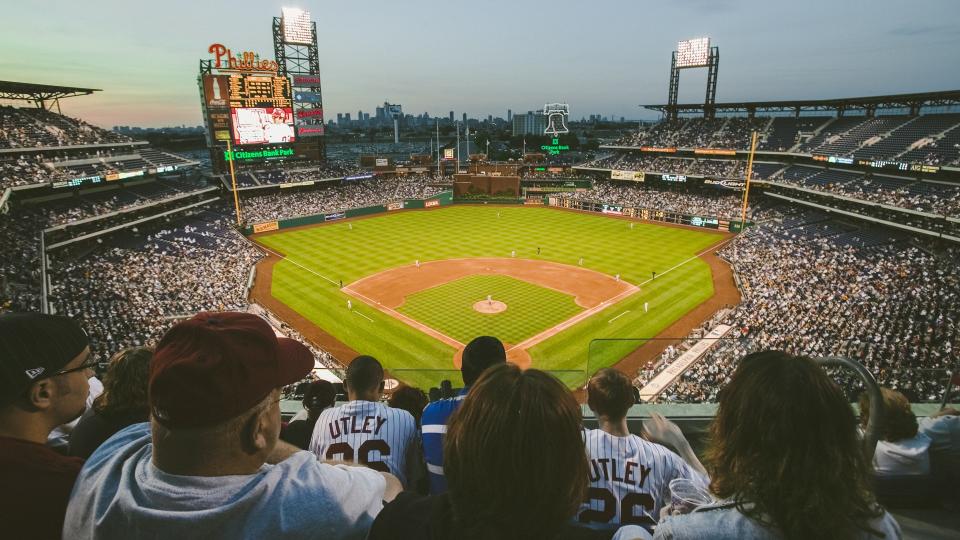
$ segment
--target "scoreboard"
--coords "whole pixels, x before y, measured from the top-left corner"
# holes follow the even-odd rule
[[[288,78],[280,76],[237,74],[230,76],[229,81],[227,99],[231,108],[291,108],[291,86]]]

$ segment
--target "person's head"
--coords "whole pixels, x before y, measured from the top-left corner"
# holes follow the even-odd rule
[[[883,422],[881,426],[881,431],[878,435],[881,440],[892,442],[915,437],[918,431],[918,423],[907,398],[900,392],[885,387],[881,389],[883,404]],[[870,395],[864,391],[859,398],[860,418],[861,426],[865,428],[869,422]]]
[[[428,392],[428,397],[430,402],[439,401],[442,397],[441,390],[437,387],[431,387]]]
[[[302,400],[303,406],[311,417],[318,417],[322,411],[334,405],[336,400],[336,390],[331,382],[324,380],[318,380],[309,383]]]
[[[716,416],[711,425],[706,460],[711,479],[711,490],[721,498],[734,500],[741,512],[762,522],[771,523],[787,538],[850,538],[867,527],[867,522],[881,513],[869,490],[869,466],[856,430],[856,419],[840,388],[810,359],[776,351],[765,351],[748,355],[742,359],[730,381],[721,391]]]
[[[619,421],[623,419],[634,402],[633,386],[629,378],[620,371],[610,368],[606,368],[598,371],[588,382],[587,391],[588,405],[598,417],[604,417],[611,421]]]
[[[453,386],[451,381],[447,379],[443,379],[440,384],[441,397],[445,399],[453,397]]]
[[[497,338],[490,336],[481,336],[474,339],[466,345],[461,357],[461,374],[466,386],[472,385],[486,368],[506,362],[506,353],[503,343]]]
[[[388,401],[388,406],[405,410],[411,413],[418,425],[424,409],[428,403],[428,399],[422,390],[414,387],[404,385],[393,392]]]
[[[72,421],[84,412],[89,390],[88,380],[95,364],[92,359],[87,336],[75,322],[66,317],[33,313],[9,313],[0,315],[0,429],[11,435],[31,440],[41,439],[45,441],[47,434],[57,426]]]
[[[384,386],[384,372],[381,363],[372,356],[362,355],[355,358],[348,366],[346,371],[345,384],[348,394],[348,398],[352,401],[357,400],[378,401],[383,392]]]
[[[103,382],[104,390],[94,401],[93,408],[97,413],[120,417],[133,417],[145,420],[149,417],[148,391],[149,371],[150,361],[153,355],[153,349],[148,347],[134,347],[119,351],[110,358]]]
[[[458,410],[452,415],[444,441],[444,469],[457,521],[467,531],[486,531],[493,535],[510,533],[517,538],[546,537],[574,515],[586,492],[588,473],[581,428],[582,417],[579,405],[565,386],[547,373],[533,369],[522,371],[514,364],[502,364],[488,369],[477,379]]]
[[[248,313],[225,312],[221,313],[201,313],[172,327],[159,342],[150,365],[149,394],[155,465],[171,474],[210,476],[233,474],[250,474],[259,469],[275,446],[280,432],[280,389],[305,377],[313,367],[314,359],[308,348],[293,339],[277,337],[268,323],[261,318]]]

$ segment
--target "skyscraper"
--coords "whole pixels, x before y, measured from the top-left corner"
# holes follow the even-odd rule
[[[507,120],[509,122],[507,123],[512,122],[512,110],[510,109],[508,109],[507,114]]]
[[[451,110],[449,113],[449,118],[450,122],[453,122],[454,120],[454,111]]]
[[[464,112],[462,116],[463,120],[463,123],[466,124],[467,122],[467,113]]]

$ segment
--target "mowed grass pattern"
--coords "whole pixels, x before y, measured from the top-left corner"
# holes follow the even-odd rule
[[[493,335],[510,344],[516,344],[573,316],[582,310],[570,295],[506,276],[486,275],[474,275],[431,288],[408,296],[398,311],[427,325],[463,343],[467,343],[477,335]],[[507,309],[500,313],[486,314],[476,311],[473,306],[478,301],[485,301],[488,296],[507,305]]]
[[[387,368],[424,369],[423,376],[407,376],[408,382],[423,385],[439,380],[426,370],[451,369],[454,349],[375,309],[354,301],[354,313],[346,309],[347,296],[338,286],[387,269],[420,261],[481,257],[510,257],[513,250],[518,258],[539,259],[575,265],[582,256],[584,267],[611,275],[619,273],[624,281],[641,286],[641,291],[530,349],[534,367],[550,370],[570,370],[563,378],[570,386],[577,384],[597,369],[612,364],[638,345],[637,341],[608,342],[591,347],[591,340],[652,337],[714,293],[709,266],[694,256],[722,239],[719,235],[691,229],[630,222],[597,215],[545,208],[469,206],[456,205],[439,209],[391,213],[349,222],[338,222],[259,237],[261,244],[288,256],[274,267],[272,295],[353,349],[379,358]],[[655,270],[659,277],[646,284]],[[644,302],[649,303],[649,314],[643,311]]]

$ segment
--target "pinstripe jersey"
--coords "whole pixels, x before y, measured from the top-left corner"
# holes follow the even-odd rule
[[[661,509],[665,502],[669,503],[669,482],[675,478],[687,478],[703,482],[702,476],[688,465],[680,456],[665,447],[632,434],[625,437],[614,436],[599,429],[584,430],[585,446],[589,463],[589,482],[588,501],[582,504],[578,516],[579,521],[597,527],[628,525],[640,525],[650,530],[656,523]]]
[[[395,475],[406,488],[408,479],[408,473],[414,465],[409,461],[420,457],[410,455],[419,449],[416,439],[417,431],[415,420],[409,412],[377,402],[357,400],[323,411],[317,420],[308,449],[322,459],[336,460],[365,464],[374,469]]]

